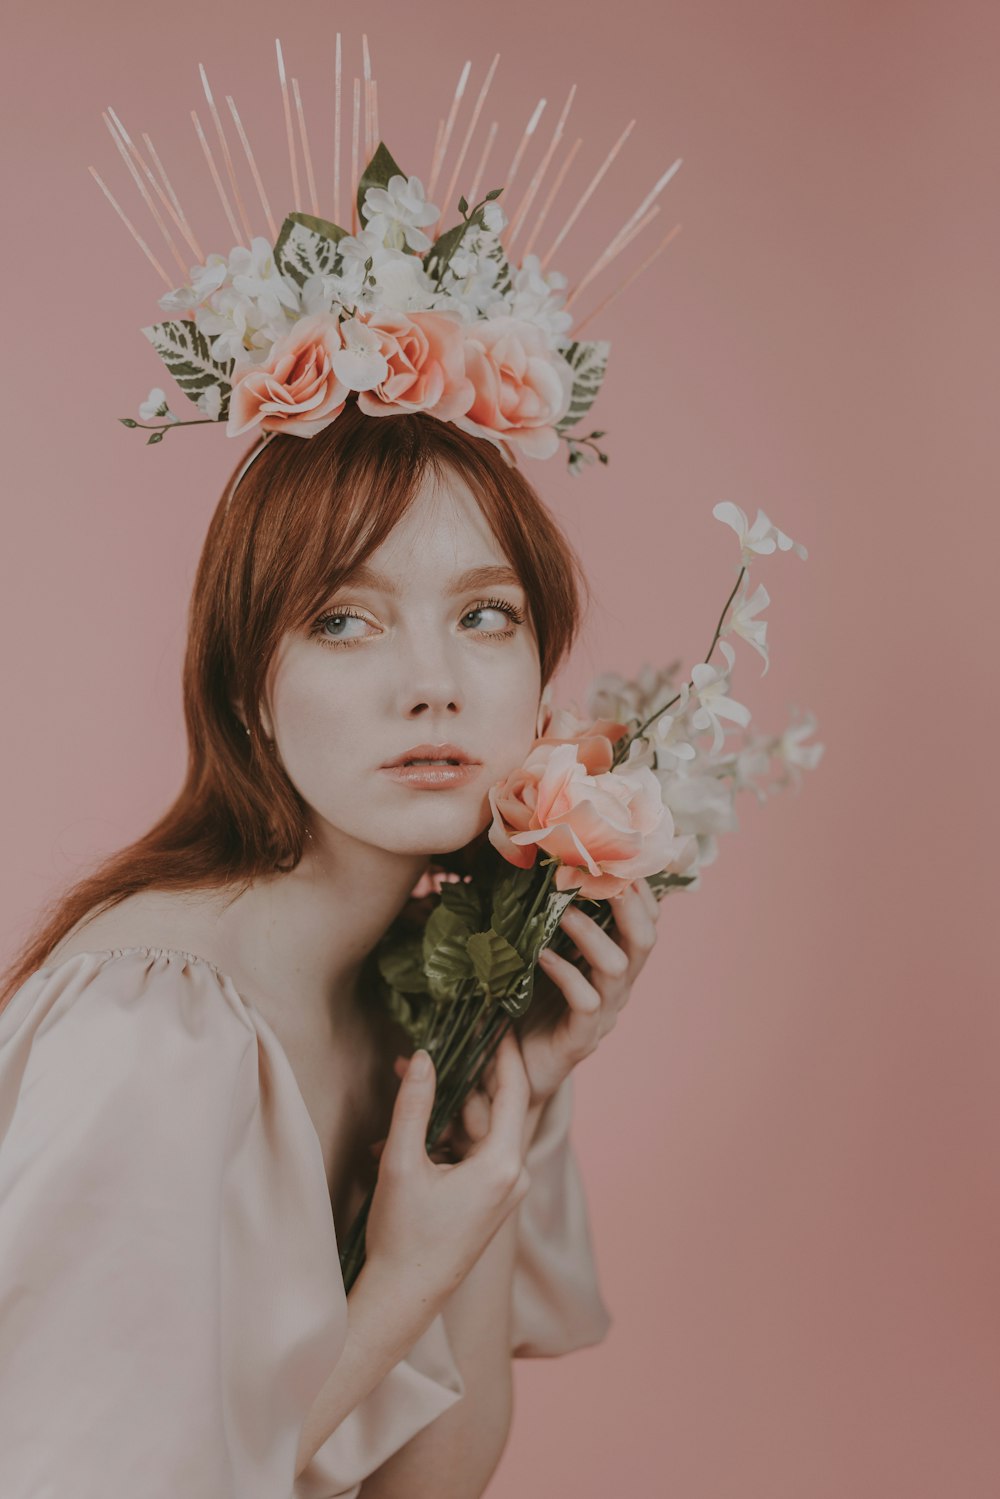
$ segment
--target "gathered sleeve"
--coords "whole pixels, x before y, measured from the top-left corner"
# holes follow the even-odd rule
[[[525,1161],[532,1183],[519,1208],[519,1231],[512,1291],[512,1356],[517,1357],[557,1356],[602,1341],[612,1322],[602,1298],[583,1183],[570,1137],[573,1101],[573,1074],[568,1075],[545,1106]]]
[[[332,1269],[298,1241],[281,1216],[303,1206],[294,1156],[287,1156],[280,1117],[263,1106],[256,1030],[245,1010],[221,988],[211,965],[140,950],[78,955],[30,977],[0,1015],[0,1490],[6,1499],[72,1495],[74,1499],[290,1499],[301,1420],[343,1346],[336,1302],[320,1286]],[[336,1258],[332,1222],[323,1250]],[[277,1164],[287,1165],[292,1179],[283,1185]]]

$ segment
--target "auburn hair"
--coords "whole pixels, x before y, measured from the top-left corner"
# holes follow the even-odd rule
[[[577,637],[587,585],[578,557],[530,483],[493,443],[421,412],[372,419],[350,401],[337,419],[309,440],[285,433],[272,437],[236,483],[243,460],[234,469],[209,525],[191,595],[182,683],[189,752],[185,781],[173,804],[154,826],[54,897],[0,977],[0,1009],[75,925],[143,889],[182,890],[238,885],[237,894],[263,873],[292,871],[302,857],[308,808],[266,744],[257,709],[273,654],[286,630],[303,628],[321,609],[336,586],[381,545],[408,510],[428,470],[441,479],[454,472],[466,481],[498,543],[523,583],[545,686]]]

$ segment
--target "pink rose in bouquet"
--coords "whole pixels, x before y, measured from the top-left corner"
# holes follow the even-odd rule
[[[466,372],[475,389],[475,398],[466,412],[452,419],[463,429],[486,438],[501,446],[501,438],[515,445],[529,457],[549,458],[558,450],[559,440],[556,425],[569,410],[573,385],[573,370],[565,359],[550,347],[544,331],[536,325],[503,315],[464,325]]]
[[[543,741],[551,744],[572,743],[578,746],[578,756],[591,774],[610,770],[613,762],[613,746],[629,732],[628,725],[612,719],[582,720],[566,708],[554,708],[547,703],[542,703],[536,724],[537,736],[535,745]]]
[[[560,892],[578,888],[584,898],[609,899],[620,894],[636,878],[686,866],[696,854],[696,839],[676,836],[672,816],[663,802],[659,783],[649,767],[609,769],[613,755],[612,741],[599,733],[582,734],[578,741],[536,740],[523,765],[488,790],[493,819],[488,835],[489,840],[507,861],[523,869],[533,866],[539,849],[559,860],[553,883]]]
[[[264,362],[236,370],[230,399],[227,435],[237,437],[252,427],[310,437],[330,424],[342,412],[350,388],[335,374],[334,359],[344,346],[337,319],[327,314],[318,314],[300,319],[288,333],[275,340]]]
[[[388,364],[388,373],[376,386],[359,394],[358,405],[370,416],[384,416],[413,411],[426,411],[440,420],[449,421],[467,411],[476,393],[465,372],[465,351],[461,322],[440,313],[385,310],[363,315],[365,326],[376,334],[380,351]]]

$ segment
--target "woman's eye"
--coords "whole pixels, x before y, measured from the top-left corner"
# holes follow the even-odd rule
[[[502,631],[506,629],[512,616],[512,612],[508,609],[497,606],[477,606],[463,615],[463,621],[474,620],[479,617],[491,615],[495,617],[489,634],[496,630]]]
[[[351,631],[350,626],[352,621],[362,626],[368,623],[363,617],[345,610],[330,611],[315,622],[314,631],[325,643],[336,644],[351,644],[363,638],[363,631]]]

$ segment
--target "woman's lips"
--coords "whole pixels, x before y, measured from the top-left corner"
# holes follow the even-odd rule
[[[416,764],[382,767],[380,772],[413,789],[430,790],[440,790],[463,786],[471,782],[483,767],[479,762],[446,765]]]

